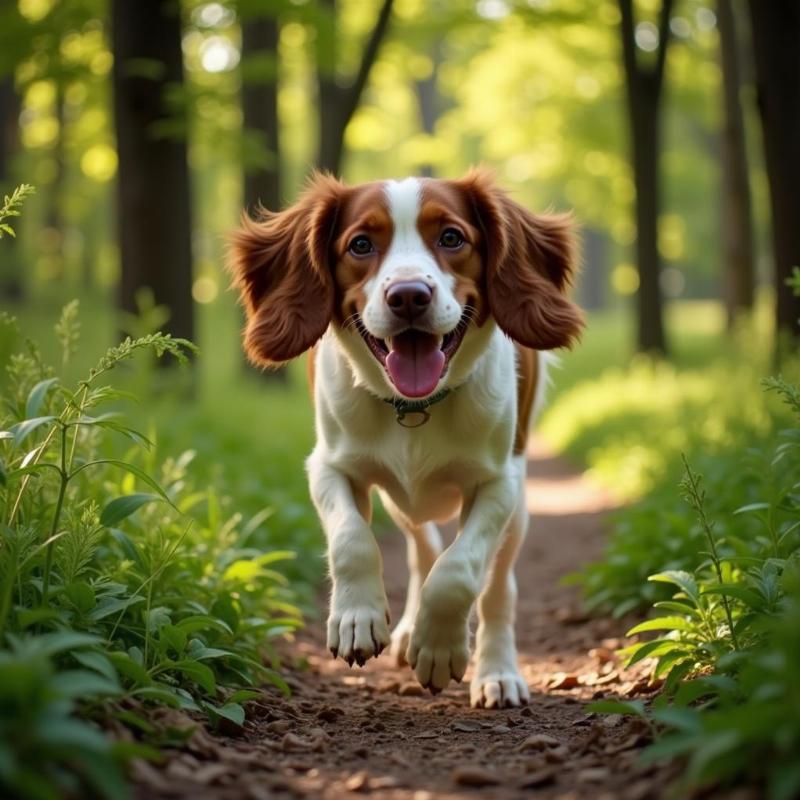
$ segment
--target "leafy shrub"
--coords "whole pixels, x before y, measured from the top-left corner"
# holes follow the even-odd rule
[[[120,797],[119,758],[131,754],[131,746],[110,745],[91,721],[101,708],[142,732],[150,727],[140,713],[144,704],[159,703],[205,713],[213,723],[223,718],[237,725],[244,721],[242,702],[253,694],[239,689],[267,680],[287,690],[278,673],[263,664],[272,639],[298,627],[300,617],[287,581],[274,565],[293,556],[289,551],[265,552],[252,544],[270,515],[267,509],[245,522],[239,514],[223,515],[224,500],[211,489],[194,487],[191,475],[193,451],[159,463],[151,440],[130,425],[118,409],[130,397],[105,383],[107,374],[142,351],[184,359],[190,343],[151,333],[110,349],[84,379],[69,387],[55,370],[43,363],[37,347],[29,342],[8,360],[0,421],[0,730],[0,785],[15,796],[50,797],[86,791]],[[67,306],[56,328],[66,366],[79,344],[77,305]],[[2,319],[2,341],[13,338],[14,320]]]
[[[773,800],[788,800],[800,794],[800,693],[797,686],[800,650],[800,390],[780,378],[764,381],[766,389],[780,395],[795,417],[794,425],[779,432],[774,448],[751,448],[746,459],[718,459],[713,481],[706,484],[687,462],[682,485],[687,510],[653,532],[661,536],[674,529],[685,546],[679,556],[684,568],[665,569],[649,577],[649,582],[670,587],[672,596],[652,604],[661,615],[634,627],[629,635],[658,631],[658,638],[629,647],[630,664],[649,657],[655,659],[654,674],[665,678],[665,689],[648,712],[642,704],[604,702],[592,708],[649,716],[667,730],[645,754],[649,761],[681,755],[687,759],[686,784],[732,783],[742,778],[764,783]],[[616,535],[631,557],[642,541],[635,532],[643,517],[634,514],[629,528]],[[587,576],[587,586],[598,588],[605,565],[594,565]],[[643,598],[632,574],[628,599],[637,603]],[[650,565],[654,554],[649,553],[638,560]],[[620,581],[615,590],[621,597]]]

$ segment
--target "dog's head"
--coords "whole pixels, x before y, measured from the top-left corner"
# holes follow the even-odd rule
[[[474,171],[460,181],[412,178],[349,187],[328,176],[318,174],[295,205],[279,213],[264,212],[259,220],[246,219],[232,238],[228,262],[247,313],[245,349],[252,362],[268,366],[285,362],[311,348],[331,324],[361,379],[379,393],[424,399],[446,386],[454,365],[475,356],[486,324],[490,317],[512,340],[532,349],[547,350],[572,345],[583,327],[581,312],[564,296],[574,271],[575,257],[569,216],[532,214],[503,193],[483,171]]]

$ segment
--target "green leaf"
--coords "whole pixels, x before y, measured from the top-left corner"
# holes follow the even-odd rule
[[[145,687],[152,684],[152,680],[147,672],[142,665],[138,663],[127,653],[123,651],[114,651],[107,654],[108,659],[120,674],[129,679],[139,686]]]
[[[757,592],[737,584],[717,584],[703,589],[703,595],[720,595],[734,598],[741,601],[754,610],[759,611],[764,608],[764,599]]]
[[[628,716],[634,716],[646,719],[645,706],[644,701],[638,700],[625,701],[609,699],[599,700],[586,706],[586,711],[604,714],[620,714]]]
[[[24,642],[25,647],[39,655],[50,657],[71,650],[98,645],[102,643],[102,639],[93,635],[66,630],[42,634]]]
[[[78,467],[71,473],[70,477],[73,477],[89,467],[103,465],[113,466],[123,470],[135,476],[155,491],[164,500],[173,508],[176,508],[165,491],[155,480],[139,467],[129,462],[122,461],[117,459],[97,459],[92,461],[84,463]]]
[[[51,680],[51,685],[58,694],[69,699],[88,699],[92,697],[115,696],[121,694],[121,688],[118,683],[93,671],[85,670],[64,670],[56,674]]]
[[[700,605],[700,595],[698,586],[694,577],[688,572],[681,570],[668,570],[648,577],[648,581],[657,582],[670,583],[679,587],[688,597],[694,601],[696,605]]]
[[[109,659],[105,654],[95,651],[77,651],[71,654],[80,664],[102,675],[110,681],[118,683],[118,677],[117,672]]]
[[[46,395],[50,388],[58,382],[58,378],[53,377],[39,382],[32,388],[28,396],[26,403],[25,416],[32,419],[39,412]]]
[[[628,631],[625,636],[630,636],[644,632],[663,630],[676,630],[685,631],[692,630],[692,624],[682,617],[676,616],[664,616],[645,621],[635,626]]]
[[[629,667],[649,656],[663,655],[666,652],[679,647],[679,643],[670,639],[656,639],[638,646],[633,652],[626,666]]]
[[[10,430],[13,435],[15,443],[18,446],[32,433],[40,427],[51,423],[56,420],[56,416],[48,415],[25,420],[13,426]]]
[[[91,620],[98,621],[105,618],[110,615],[128,608],[136,604],[144,602],[145,598],[141,596],[135,596],[123,598],[112,598],[101,600],[95,608],[88,615]]]
[[[162,498],[158,495],[143,493],[137,493],[116,498],[106,505],[100,516],[100,524],[106,527],[111,527],[117,524],[132,514],[142,506],[154,502],[161,502]]]
[[[64,592],[68,599],[80,613],[85,614],[92,610],[96,604],[96,597],[93,588],[87,583],[83,581],[79,581],[68,584],[65,588]]]
[[[203,706],[207,711],[211,712],[211,717],[216,716],[224,718],[233,723],[239,727],[243,727],[245,720],[245,712],[242,706],[237,703],[229,702],[220,707],[213,706],[204,702]]]
[[[243,689],[233,692],[227,699],[227,703],[241,703],[256,699],[261,697],[261,692],[248,689]]]
[[[770,508],[770,504],[766,502],[756,502],[738,508],[733,512],[735,515],[754,512],[755,511],[767,510]]]
[[[167,661],[165,664],[169,670],[178,672],[185,676],[203,688],[209,694],[213,695],[216,690],[216,680],[213,671],[207,666],[199,662],[192,660],[185,659],[173,662]]]
[[[224,620],[215,618],[207,615],[193,615],[182,620],[176,624],[176,627],[188,634],[203,630],[213,629],[232,635],[233,631],[229,625]]]

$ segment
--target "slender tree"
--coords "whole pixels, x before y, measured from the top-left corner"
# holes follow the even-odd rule
[[[728,324],[730,328],[741,311],[752,309],[754,290],[754,239],[752,219],[752,206],[743,111],[740,98],[742,83],[737,27],[732,0],[717,0],[717,11],[723,84],[723,124],[721,140],[721,226],[723,273]]]
[[[340,172],[346,128],[358,107],[370,73],[388,29],[393,7],[393,0],[383,0],[376,22],[364,47],[358,69],[352,80],[346,85],[341,85],[336,80],[337,62],[337,52],[335,28],[336,12],[336,0],[323,0],[323,21],[317,36],[317,66],[319,121],[319,146],[317,163],[319,167],[335,174]]]
[[[242,102],[245,133],[259,141],[262,160],[256,165],[245,163],[244,188],[244,204],[250,211],[260,204],[271,210],[278,209],[281,202],[280,179],[278,96],[278,49],[280,30],[277,14],[273,13],[266,15],[247,14],[242,20]]]
[[[437,40],[431,48],[430,54],[432,65],[431,72],[425,77],[416,81],[416,91],[422,130],[431,137],[434,133],[436,124],[441,112],[441,103],[442,99],[438,89],[439,68],[442,61],[442,51],[441,40]],[[420,174],[426,176],[432,176],[434,172],[433,163],[422,164]]]
[[[122,274],[119,299],[122,310],[137,312],[136,294],[141,287],[150,287],[157,303],[168,307],[171,313],[165,329],[173,335],[191,338],[194,332],[193,323],[190,195],[185,136],[175,129],[175,120],[167,103],[167,91],[178,92],[183,88],[180,5],[176,0],[112,0],[112,21],[114,107],[119,163],[118,186],[118,218]]]
[[[800,315],[800,300],[785,285],[795,266],[800,266],[800,123],[800,4],[795,0],[749,0],[757,89],[757,100],[762,126],[766,167],[768,176],[772,218],[772,234],[776,299],[776,328],[781,336],[790,338],[796,343],[798,339],[798,319]]]
[[[658,220],[660,209],[660,191],[659,168],[661,117],[665,64],[670,37],[669,23],[673,0],[662,0],[659,18],[658,33],[659,37],[651,63],[647,64],[637,53],[636,26],[632,0],[618,0],[620,10],[623,59],[626,82],[634,180],[636,193],[635,210],[637,232],[636,249],[639,278],[638,298],[638,349],[666,354],[667,348],[663,320],[663,305],[660,287],[660,259],[658,249]]]

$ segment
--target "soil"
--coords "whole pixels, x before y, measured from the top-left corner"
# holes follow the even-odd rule
[[[661,797],[673,776],[668,766],[642,767],[638,761],[649,732],[641,721],[586,713],[586,702],[603,697],[649,697],[657,688],[648,682],[646,664],[625,672],[616,654],[628,621],[586,617],[580,610],[578,590],[561,584],[562,578],[602,552],[607,514],[614,506],[608,495],[534,439],[531,448],[528,488],[531,528],[517,566],[519,593],[517,636],[523,672],[531,688],[531,704],[517,709],[483,710],[469,708],[468,678],[434,697],[417,684],[409,667],[396,668],[388,654],[352,669],[326,652],[323,623],[312,624],[294,643],[286,675],[293,692],[288,700],[270,688],[248,706],[246,727],[212,735],[201,727],[160,766],[137,761],[132,772],[136,798],[178,797],[261,800],[292,797],[345,798],[364,795],[391,800],[442,800],[460,798],[536,798],[642,800]],[[395,621],[401,614],[406,582],[405,545],[401,534],[382,537],[386,587]],[[164,723],[178,727],[194,722],[176,711],[163,711]]]

